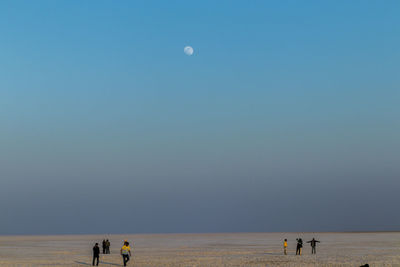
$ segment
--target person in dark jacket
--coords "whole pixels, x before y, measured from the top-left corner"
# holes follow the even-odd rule
[[[98,244],[97,242],[93,248],[93,257],[92,266],[95,266],[95,261],[97,258],[97,265],[96,263],[97,267],[99,265],[99,261],[100,249],[98,245]]]
[[[307,241],[308,244],[309,242],[312,248],[312,254],[316,254],[316,243],[320,243],[321,242],[314,239],[316,238],[311,239],[313,240]]]
[[[301,255],[301,250],[303,246],[303,242],[301,238],[296,239],[297,241],[296,251],[296,255]]]
[[[106,240],[103,239],[102,244],[103,255],[104,254],[106,254],[106,246],[107,248]]]

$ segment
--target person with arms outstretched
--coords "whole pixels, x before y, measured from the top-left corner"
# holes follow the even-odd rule
[[[124,244],[121,249],[120,252],[123,258],[124,267],[127,263],[130,259],[131,253],[131,249],[129,245],[129,241],[128,243],[125,239]]]
[[[312,248],[312,254],[316,254],[316,243],[320,243],[321,242],[314,239],[316,238],[311,239],[313,240],[307,241],[308,244],[309,242]]]

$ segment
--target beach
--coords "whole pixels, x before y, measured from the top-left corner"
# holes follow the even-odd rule
[[[124,235],[70,235],[48,236],[0,236],[0,266],[91,266],[93,244],[98,242],[101,248],[101,241],[107,237],[111,243],[111,254],[107,255],[100,254],[100,266],[122,266],[122,260],[119,251],[123,241],[127,240],[132,244],[133,255],[128,266],[305,266],[358,266],[367,263],[371,266],[400,266],[400,232],[373,232],[369,233],[232,233],[210,234],[146,234]],[[299,237],[308,242],[314,237],[322,242],[317,245],[317,255],[311,255],[311,246],[305,242],[301,256],[295,256],[296,238]],[[288,255],[283,255],[283,238],[288,238]]]

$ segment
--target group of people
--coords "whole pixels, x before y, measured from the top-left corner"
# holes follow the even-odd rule
[[[131,255],[131,250],[129,242],[125,239],[122,248],[121,246],[120,253],[122,257],[124,266],[126,266],[130,259]],[[92,265],[95,266],[95,262],[97,266],[99,265],[100,251],[99,245],[97,242],[93,248],[93,258]],[[110,242],[108,239],[102,241],[103,254],[110,254]],[[296,255],[301,255],[303,245],[303,241],[302,238],[297,238],[296,241],[297,241],[296,250]],[[312,249],[311,252],[312,254],[316,254],[316,244],[321,242],[314,238],[311,240],[306,242],[306,243],[310,243]],[[287,248],[288,246],[287,239],[284,239],[284,245],[283,243],[284,251],[284,255],[287,255]]]
[[[111,245],[109,240],[107,239],[108,240],[103,240],[102,243],[103,254],[110,254],[110,245]]]
[[[296,255],[301,255],[303,245],[303,241],[302,238],[297,238],[296,241],[297,241],[296,250]],[[312,249],[311,253],[314,254],[316,254],[316,244],[321,242],[317,240],[316,241],[314,237],[312,240],[306,242],[306,243],[310,243]],[[284,255],[287,255],[287,239],[284,239]]]
[[[126,240],[124,240],[123,245],[120,250],[120,253],[122,257],[124,266],[126,266],[130,259],[131,255],[131,248],[129,242]],[[99,244],[95,242],[95,246],[93,248],[93,258],[92,265],[95,266],[95,262],[97,266],[99,265],[100,251]],[[102,246],[103,248],[103,254],[110,254],[110,242],[107,238],[107,240],[103,240]],[[296,250],[296,255],[301,255],[303,245],[303,241],[302,238],[297,238],[296,241],[297,241]],[[312,254],[316,254],[316,244],[321,242],[312,237],[312,240],[306,242],[306,243],[310,243],[311,248],[312,248],[311,252]],[[284,246],[284,255],[287,255],[287,248],[288,246],[287,239],[284,239],[283,248]],[[360,267],[370,267],[368,266],[370,265],[366,264],[364,265]]]
[[[131,254],[131,250],[129,242],[125,239],[122,248],[121,246],[120,253],[122,257],[124,266],[127,266],[127,262],[130,260]],[[95,244],[93,248],[93,255],[92,266],[99,265],[100,252],[100,248],[98,243],[95,243]],[[110,254],[110,243],[108,239],[103,241],[102,245],[103,249],[103,254]]]

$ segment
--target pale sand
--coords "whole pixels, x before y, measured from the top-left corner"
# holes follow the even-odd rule
[[[100,266],[122,266],[122,261],[118,251],[124,239],[134,242],[134,256],[128,266],[352,266],[356,267],[368,262],[371,266],[400,266],[400,233],[305,233],[301,234],[291,233],[246,233],[224,234],[185,234],[129,235],[95,235],[91,236],[83,235],[57,236],[0,236],[0,266],[91,266],[91,249],[95,242],[100,243],[105,236],[111,240],[111,255],[100,255]],[[302,256],[295,256],[296,237],[302,237],[305,242],[314,237],[322,242],[317,247],[317,256],[312,256],[309,244],[305,244]],[[289,240],[288,256],[283,255],[282,243],[284,238]]]

